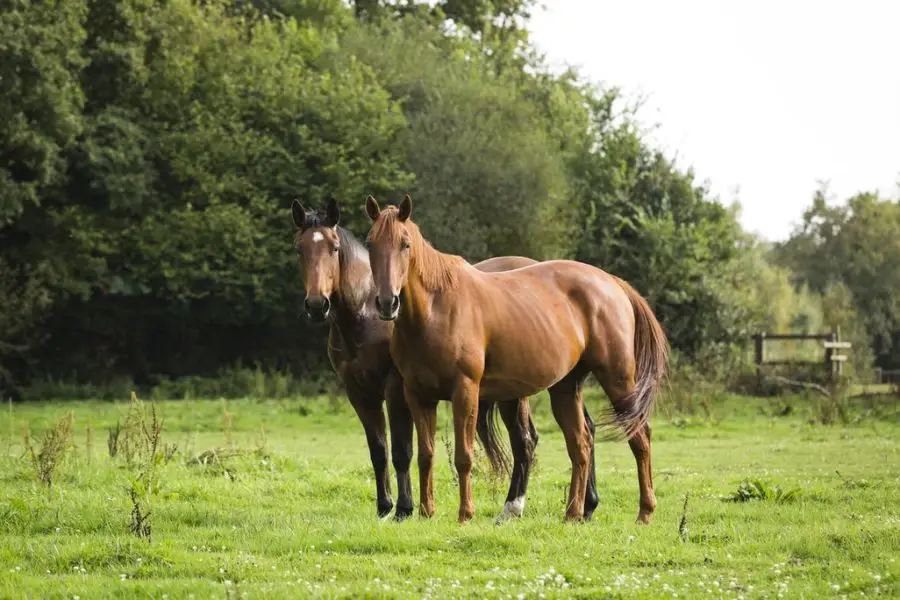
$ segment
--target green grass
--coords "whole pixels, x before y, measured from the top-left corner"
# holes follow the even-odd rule
[[[371,469],[362,429],[343,401],[228,401],[233,445],[250,450],[265,445],[265,450],[224,460],[225,466],[187,464],[189,459],[210,448],[225,446],[224,401],[175,401],[156,404],[164,420],[163,442],[180,446],[174,460],[158,467],[159,490],[151,505],[152,544],[129,533],[131,504],[126,489],[138,470],[107,456],[107,428],[121,420],[128,404],[103,402],[40,403],[2,407],[0,422],[0,597],[370,597],[649,597],[654,598],[897,597],[900,593],[900,455],[896,417],[867,418],[847,427],[811,425],[802,401],[788,417],[777,417],[770,401],[735,397],[715,398],[704,416],[658,414],[654,422],[654,471],[658,506],[652,526],[636,526],[637,484],[633,459],[626,443],[597,443],[600,507],[591,523],[576,525],[562,523],[569,467],[562,437],[550,416],[546,396],[533,402],[541,438],[524,518],[497,528],[492,519],[502,509],[506,482],[491,479],[480,456],[475,478],[476,519],[464,527],[456,524],[458,494],[443,440],[438,440],[436,481],[437,517],[398,524],[376,520]],[[27,425],[32,442],[69,411],[74,412],[75,448],[60,466],[49,488],[38,481],[21,435]],[[761,481],[765,489],[799,490],[795,497],[779,502],[766,490],[743,501],[730,501],[745,482]],[[438,437],[449,435],[447,406],[442,404]],[[688,498],[685,526],[678,532],[686,493]],[[589,406],[598,412],[601,400],[592,394]],[[93,431],[88,461],[87,424]]]

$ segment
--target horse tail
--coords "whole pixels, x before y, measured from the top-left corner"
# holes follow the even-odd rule
[[[496,474],[504,473],[511,474],[511,468],[509,455],[499,438],[499,428],[496,417],[498,410],[497,403],[489,401],[479,401],[476,425],[476,432],[490,464],[492,471]]]
[[[615,276],[616,281],[625,292],[633,307],[635,319],[634,346],[634,358],[636,362],[634,388],[626,397],[615,402],[615,411],[614,420],[622,429],[629,440],[648,423],[654,407],[654,403],[666,373],[669,354],[669,343],[662,327],[646,300],[627,282]]]

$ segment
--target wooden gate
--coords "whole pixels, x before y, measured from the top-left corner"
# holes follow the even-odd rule
[[[841,341],[840,336],[840,328],[836,327],[830,333],[816,334],[780,334],[764,332],[754,335],[755,347],[755,362],[758,375],[762,378],[766,366],[788,365],[799,366],[821,365],[831,383],[836,383],[843,374],[843,364],[848,358],[847,354],[839,354],[836,350],[849,350],[852,346],[851,342]],[[821,341],[823,345],[823,361],[796,360],[792,359],[784,360],[765,360],[765,348],[768,343],[788,340],[799,341],[815,340]]]

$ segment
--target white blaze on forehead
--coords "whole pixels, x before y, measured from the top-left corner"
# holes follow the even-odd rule
[[[312,233],[312,241],[315,242],[320,242],[324,240],[324,238],[323,234],[317,231]]]

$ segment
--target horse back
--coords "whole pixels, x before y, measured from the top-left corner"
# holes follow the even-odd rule
[[[511,271],[492,273],[469,272],[469,276],[460,279],[461,286],[468,289],[460,295],[473,315],[466,320],[480,325],[480,335],[484,343],[484,386],[487,394],[519,392],[523,395],[552,386],[582,362],[591,370],[601,362],[606,363],[615,351],[630,357],[634,327],[634,317],[630,299],[614,277],[595,267],[573,261],[547,261]]]

